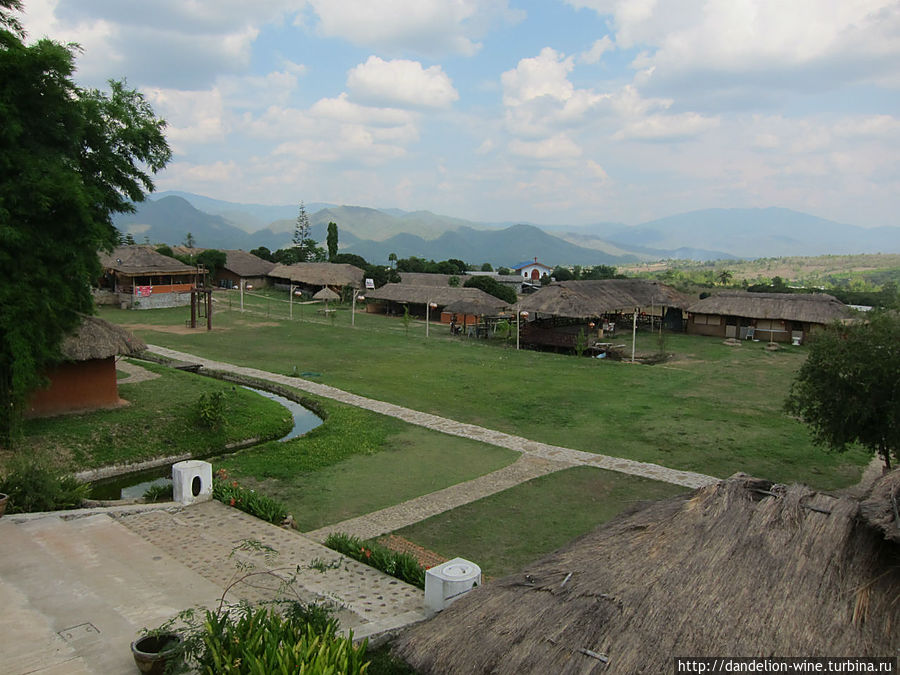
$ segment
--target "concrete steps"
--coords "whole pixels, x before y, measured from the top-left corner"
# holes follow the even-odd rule
[[[144,627],[155,627],[188,606],[213,606],[222,590],[106,515],[96,515],[70,520],[51,515],[19,524],[7,518],[0,519],[0,605],[6,610],[0,614],[0,660],[3,672],[12,675],[31,673],[93,673],[112,674],[137,672],[128,646]]]

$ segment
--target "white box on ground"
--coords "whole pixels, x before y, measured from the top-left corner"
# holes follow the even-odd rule
[[[461,558],[455,558],[425,571],[425,607],[427,613],[432,614],[442,610],[458,598],[467,593],[482,582],[481,569],[477,564]]]
[[[174,501],[185,505],[209,500],[212,496],[212,465],[208,462],[197,460],[188,460],[172,464],[173,497]]]

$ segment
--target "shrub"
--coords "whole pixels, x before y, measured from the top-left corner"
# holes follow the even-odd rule
[[[156,502],[171,501],[173,498],[173,486],[170,482],[166,484],[155,484],[148,487],[145,491],[142,496],[145,502],[151,503]]]
[[[213,481],[213,497],[227,505],[232,506],[268,522],[279,525],[283,522],[287,515],[287,510],[284,504],[264,495],[258,493],[253,490],[239,486],[237,481],[228,480],[224,470],[219,470]]]
[[[72,475],[65,475],[52,468],[47,461],[32,455],[15,457],[10,463],[9,471],[0,482],[0,492],[8,494],[7,513],[22,513],[71,509],[80,507],[83,500],[88,497],[91,488],[88,484],[78,482]]]
[[[225,418],[224,412],[225,398],[225,391],[221,391],[206,392],[200,395],[196,407],[196,415],[199,424],[209,429],[217,429],[223,425]]]
[[[415,558],[409,554],[396,552],[371,541],[364,541],[356,537],[343,533],[333,533],[325,540],[324,545],[358,561],[376,568],[383,572],[401,580],[423,589],[425,584],[425,570]]]

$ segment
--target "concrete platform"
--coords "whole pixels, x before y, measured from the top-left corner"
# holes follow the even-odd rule
[[[344,630],[352,630],[355,637],[368,637],[424,619],[423,592],[324,547],[303,536],[266,523],[214,501],[187,507],[175,505],[160,509],[121,509],[72,517],[66,513],[24,518],[0,517],[0,625],[0,671],[7,675],[44,674],[136,674],[129,646],[143,628],[157,626],[187,607],[216,607],[225,587],[235,579],[238,564],[295,575],[297,595],[305,601],[332,601]],[[227,598],[254,602],[284,595],[274,583],[235,586]],[[279,552],[269,561],[260,553],[233,553],[236,546],[251,538]],[[265,575],[254,580],[271,580]]]

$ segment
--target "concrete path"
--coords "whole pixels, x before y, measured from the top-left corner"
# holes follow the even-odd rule
[[[127,374],[127,377],[119,380],[119,384],[134,384],[158,378],[160,375],[140,366],[136,364],[130,363],[121,358],[116,361],[116,370]]]
[[[694,489],[717,482],[719,478],[698,473],[668,468],[660,465],[587,452],[543,443],[475,425],[469,424],[349,393],[333,387],[303,379],[217,361],[153,345],[147,345],[151,352],[173,359],[201,365],[210,369],[235,373],[275,383],[397,418],[409,423],[445,433],[475,440],[520,452],[526,455],[569,465],[586,465],[670,483]]]

